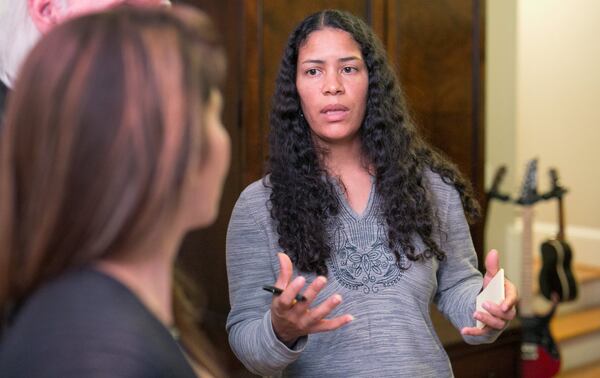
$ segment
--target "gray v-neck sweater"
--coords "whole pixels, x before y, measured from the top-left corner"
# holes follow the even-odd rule
[[[367,206],[361,215],[355,213],[340,193],[341,212],[328,230],[333,254],[327,262],[329,270],[328,283],[316,299],[315,306],[336,292],[344,299],[329,317],[348,313],[356,317],[354,321],[334,331],[314,334],[301,338],[292,350],[278,340],[273,331],[270,312],[271,296],[260,288],[264,284],[273,284],[279,273],[278,253],[283,249],[277,243],[278,237],[267,206],[270,190],[259,180],[246,188],[238,199],[230,221],[227,238],[227,264],[231,309],[227,323],[230,344],[235,353],[248,369],[256,374],[295,377],[452,377],[449,360],[433,328],[429,312],[430,303],[435,303],[439,309],[458,329],[474,325],[475,298],[482,288],[482,276],[478,270],[476,256],[459,196],[454,188],[444,183],[437,174],[429,173],[427,177],[432,196],[441,224],[434,237],[448,256],[442,263],[433,258],[422,262],[412,262],[408,270],[400,270],[394,263],[394,256],[387,246],[386,226],[380,211],[380,199],[373,186]],[[487,336],[465,338],[466,342],[475,344],[495,341],[500,332],[494,332]],[[415,243],[419,251],[423,249],[421,240],[416,238]],[[315,274],[305,275],[309,283],[315,278]]]

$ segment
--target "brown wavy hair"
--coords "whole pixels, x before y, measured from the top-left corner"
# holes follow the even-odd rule
[[[4,311],[12,304],[19,304],[41,285],[71,269],[86,265],[138,245],[145,236],[158,233],[176,212],[189,169],[201,164],[206,148],[203,136],[203,104],[207,103],[211,90],[219,85],[224,76],[225,62],[224,53],[210,20],[204,15],[188,9],[161,10],[120,7],[107,12],[85,16],[56,27],[34,48],[24,65],[9,100],[5,123],[0,134],[0,309]],[[182,343],[197,362],[216,376],[224,375],[203,338],[196,328],[196,321],[181,289],[181,280],[176,278],[174,288],[174,308],[176,325],[180,328]]]

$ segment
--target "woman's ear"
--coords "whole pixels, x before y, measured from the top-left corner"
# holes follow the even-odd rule
[[[43,34],[47,33],[50,29],[58,24],[60,20],[61,8],[60,0],[28,0],[28,12],[36,28]]]

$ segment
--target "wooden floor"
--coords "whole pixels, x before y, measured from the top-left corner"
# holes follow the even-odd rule
[[[559,374],[556,378],[596,378],[600,377],[600,362],[590,365],[571,370],[571,371]]]
[[[575,263],[574,266],[576,274],[577,281],[581,284],[590,281],[598,279],[600,272],[600,268],[596,266],[592,266],[580,264]]]
[[[592,333],[600,332],[600,307],[583,310],[575,313],[563,315],[553,318],[550,325],[551,332],[554,337],[555,341],[559,343],[566,340]]]
[[[557,342],[567,340],[595,332],[600,332],[600,306],[579,311],[575,313],[558,316],[554,318],[551,324],[551,330]],[[587,365],[558,374],[556,378],[596,378],[600,377],[600,360]],[[600,268],[576,264],[574,266],[579,284],[600,279]]]

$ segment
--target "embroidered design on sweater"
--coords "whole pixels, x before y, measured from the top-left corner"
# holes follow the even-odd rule
[[[397,283],[402,276],[402,272],[397,265],[394,254],[387,245],[386,227],[378,222],[376,236],[373,240],[358,241],[355,245],[349,236],[349,232],[343,224],[336,225],[332,233],[333,246],[332,253],[329,263],[331,271],[340,284],[349,289],[356,290],[360,289],[365,293],[377,293],[381,287],[388,287]],[[405,258],[401,254],[401,259]]]

